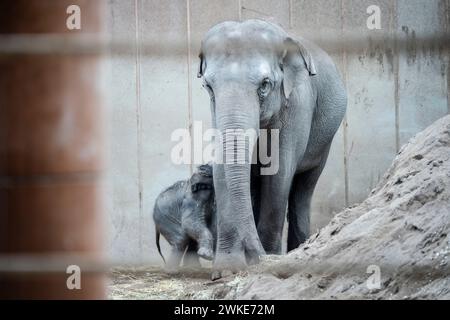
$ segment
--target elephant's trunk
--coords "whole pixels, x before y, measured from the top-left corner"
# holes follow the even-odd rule
[[[261,253],[262,247],[259,241],[253,215],[250,190],[250,177],[252,153],[259,129],[259,106],[256,101],[250,101],[249,96],[239,99],[239,95],[234,92],[231,96],[216,96],[216,125],[223,137],[221,146],[219,146],[223,152],[223,164],[216,164],[214,170],[214,180],[217,202],[217,220],[218,236],[217,249],[219,257],[221,253],[230,254],[232,260],[243,259],[245,252],[248,258],[253,259],[252,255]],[[244,261],[231,261],[232,264],[246,262]]]

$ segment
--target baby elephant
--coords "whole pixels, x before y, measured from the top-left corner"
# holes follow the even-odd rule
[[[164,256],[162,255],[159,242],[160,234],[162,234],[172,247],[172,252],[167,264],[168,270],[176,270],[179,266],[185,252],[184,264],[199,265],[198,256],[208,260],[212,260],[214,255],[215,223],[215,201],[213,184],[212,167],[209,165],[200,165],[190,179],[179,181],[161,193],[156,200],[153,215],[156,231],[156,244],[159,252],[165,262]],[[192,259],[189,264],[188,259]]]

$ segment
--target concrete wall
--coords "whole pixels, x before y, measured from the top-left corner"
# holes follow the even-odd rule
[[[198,64],[197,57],[202,35],[213,25],[221,21],[260,18],[277,22],[294,35],[301,35],[315,41],[330,53],[343,75],[349,95],[348,114],[335,138],[327,166],[318,184],[313,203],[313,230],[327,223],[334,213],[347,206],[362,201],[384,173],[401,145],[416,133],[449,112],[448,91],[448,54],[439,46],[428,48],[413,43],[404,47],[388,40],[395,35],[400,39],[413,40],[422,36],[433,36],[449,31],[449,0],[284,0],[279,1],[253,0],[110,0],[109,25],[113,40],[131,40],[133,55],[112,54],[110,60],[109,100],[111,117],[110,134],[111,157],[108,190],[108,201],[110,228],[109,251],[113,257],[125,261],[144,261],[157,259],[152,220],[152,207],[155,198],[161,190],[179,179],[188,178],[191,167],[171,164],[169,151],[176,144],[170,140],[170,133],[177,128],[187,128],[196,120],[204,121],[204,130],[210,125],[209,98],[196,76]],[[366,25],[367,15],[366,10],[369,5],[378,5],[381,9],[382,30],[369,30]],[[338,48],[332,47],[327,39],[343,39],[356,33],[363,46],[359,50],[343,43]],[[152,55],[152,48],[141,44],[166,38],[168,44],[179,43],[176,52],[168,46],[158,48],[162,55]],[[374,45],[375,37],[387,40]]]

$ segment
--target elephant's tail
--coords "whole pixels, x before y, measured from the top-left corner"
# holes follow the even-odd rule
[[[161,251],[160,242],[160,232],[157,227],[156,229],[155,227],[156,240],[156,244],[158,251],[162,258],[164,262],[165,263],[166,263],[165,259]]]

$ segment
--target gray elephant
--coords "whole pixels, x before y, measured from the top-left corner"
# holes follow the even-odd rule
[[[283,227],[287,210],[288,224],[288,251],[296,248],[309,237],[310,221],[310,203],[317,182],[326,162],[333,138],[339,127],[346,111],[347,99],[343,82],[334,63],[325,52],[312,43],[300,38],[296,39],[290,36],[279,26],[261,20],[250,20],[242,22],[223,22],[211,28],[202,41],[198,76],[203,78],[204,86],[210,94],[213,127],[221,132],[229,130],[268,129],[279,129],[279,150],[271,150],[279,153],[279,168],[277,173],[272,175],[260,175],[261,165],[249,161],[229,163],[214,162],[214,183],[217,207],[217,243],[214,265],[217,270],[243,268],[248,264],[257,262],[263,253],[280,254]],[[236,144],[227,135],[220,146],[224,154],[247,154],[253,152],[256,144]]]
[[[167,263],[168,270],[177,270],[184,255],[184,264],[191,266],[199,266],[198,256],[208,260],[213,260],[215,225],[214,220],[215,214],[214,195],[212,171],[211,165],[200,165],[190,179],[177,182],[167,189],[162,192],[156,199],[153,213],[153,217],[156,231],[156,243],[158,250],[164,261],[164,256],[162,255],[159,241],[161,233],[172,247],[172,252]]]

